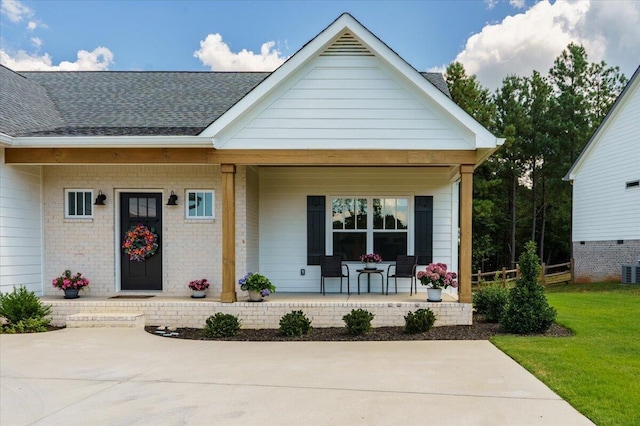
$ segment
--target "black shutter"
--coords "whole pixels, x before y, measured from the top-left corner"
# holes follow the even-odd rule
[[[307,196],[307,265],[320,265],[321,256],[325,255],[325,248],[326,234],[325,236],[326,222],[325,211],[326,205],[325,196]]]
[[[418,264],[424,265],[432,262],[433,238],[433,196],[416,196],[415,199],[415,252]]]

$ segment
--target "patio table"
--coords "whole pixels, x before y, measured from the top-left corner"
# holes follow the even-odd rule
[[[381,277],[381,294],[384,294],[384,269],[368,269],[357,269],[358,275],[358,294],[360,294],[360,277],[363,273],[367,275],[367,290],[370,294],[370,278],[372,274],[379,274]]]

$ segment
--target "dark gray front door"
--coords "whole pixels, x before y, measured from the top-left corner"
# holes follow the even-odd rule
[[[162,290],[162,214],[161,193],[120,193],[121,218],[120,240],[121,260],[121,290]],[[143,261],[130,260],[129,255],[124,252],[122,245],[128,230],[139,224],[154,228],[154,232],[158,237],[158,249],[154,254]]]

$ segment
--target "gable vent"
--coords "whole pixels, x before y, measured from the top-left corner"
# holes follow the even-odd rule
[[[357,39],[352,35],[347,32],[341,36],[331,45],[321,53],[321,56],[373,56],[369,49],[365,46]]]

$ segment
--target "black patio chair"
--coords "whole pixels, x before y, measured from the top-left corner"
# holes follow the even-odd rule
[[[410,287],[410,293],[412,296],[414,285],[417,294],[417,285],[416,274],[417,258],[416,256],[398,255],[394,266],[394,264],[389,265],[387,272],[387,286],[386,293],[388,296],[389,279],[394,277],[395,291],[397,295],[397,278],[411,278]],[[393,267],[393,273],[391,272]]]
[[[330,256],[323,256],[321,259],[321,291],[324,296],[325,294],[325,278],[340,278],[340,293],[342,293],[342,282],[343,278],[347,278],[347,286],[348,294],[350,294],[349,281],[349,270],[348,265],[342,263],[341,256],[337,255]],[[346,268],[346,275],[344,272],[344,268]]]

